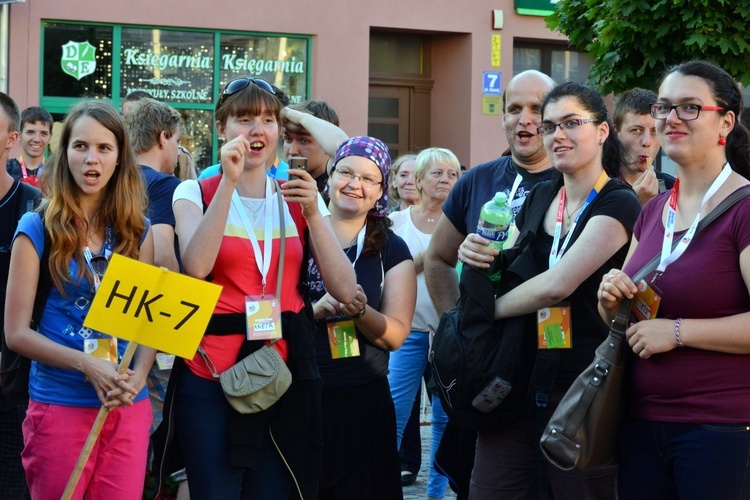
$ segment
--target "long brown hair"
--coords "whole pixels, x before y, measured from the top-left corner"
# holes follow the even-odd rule
[[[74,278],[79,281],[88,271],[84,263],[82,244],[86,239],[89,229],[87,220],[80,206],[80,191],[71,174],[68,159],[68,148],[73,127],[80,118],[91,117],[115,135],[118,151],[117,166],[105,189],[102,203],[98,211],[97,223],[105,228],[112,228],[115,241],[111,242],[114,252],[132,258],[138,258],[140,243],[146,227],[145,212],[147,204],[147,197],[137,162],[131,148],[122,118],[113,106],[103,101],[89,100],[79,103],[68,113],[63,124],[59,145],[48,160],[42,172],[41,184],[46,188],[47,200],[40,208],[51,239],[50,260],[49,264],[52,280],[62,294],[65,282],[72,283]],[[75,277],[69,276],[70,258],[75,260],[79,271]]]

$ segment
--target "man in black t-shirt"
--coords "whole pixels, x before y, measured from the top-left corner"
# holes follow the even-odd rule
[[[510,148],[511,156],[503,156],[490,162],[471,168],[459,179],[443,205],[443,213],[434,232],[424,260],[424,271],[427,284],[432,300],[439,314],[454,307],[459,297],[458,278],[456,271],[458,249],[468,235],[475,232],[481,208],[498,191],[506,192],[515,216],[523,203],[528,192],[534,184],[550,178],[554,171],[537,130],[541,123],[541,103],[544,96],[556,84],[549,76],[533,70],[520,73],[510,80],[504,94],[502,123]],[[459,442],[458,449],[451,450],[459,469],[451,471],[457,482],[459,499],[467,498],[471,472],[474,461],[474,443],[476,436],[475,432],[454,429],[454,438]]]
[[[0,311],[0,342],[3,346],[0,364],[4,371],[14,365],[13,361],[18,355],[4,347],[5,340],[3,328],[5,312],[4,308],[12,242],[18,221],[24,213],[34,209],[41,199],[41,193],[39,189],[13,178],[7,171],[3,169],[0,173],[0,298],[1,302]],[[21,453],[23,446],[22,424],[28,404],[27,392],[23,399],[7,397],[4,393],[0,392],[0,467],[0,484],[6,498],[25,499],[30,497],[21,460]],[[15,102],[7,95],[0,92],[0,165],[7,161],[9,152],[18,139],[19,111]]]

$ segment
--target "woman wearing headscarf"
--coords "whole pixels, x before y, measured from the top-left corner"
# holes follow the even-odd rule
[[[416,279],[410,253],[405,243],[389,229],[390,221],[386,216],[390,158],[387,146],[377,138],[361,136],[349,139],[338,148],[328,186],[331,220],[336,239],[356,271],[358,294],[352,303],[340,303],[328,293],[315,265],[310,268],[311,291],[317,328],[317,359],[324,382],[323,393],[324,444],[319,499],[386,499],[401,498],[400,472],[396,439],[395,413],[387,377],[389,352],[400,347],[409,333],[415,305]]]

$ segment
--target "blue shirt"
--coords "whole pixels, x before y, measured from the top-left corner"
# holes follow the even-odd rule
[[[75,350],[83,351],[85,338],[97,338],[101,333],[82,327],[94,296],[93,283],[84,275],[81,281],[64,282],[64,297],[53,283],[38,328],[39,333],[57,343]],[[85,380],[85,376],[81,371],[59,368],[32,360],[30,375],[29,393],[32,400],[36,402],[66,406],[85,407],[100,407],[101,405],[93,386]],[[30,238],[41,260],[44,246],[44,228],[39,214],[35,212],[25,213],[19,222],[16,235],[22,233]],[[118,353],[121,360],[127,346],[127,341],[118,339]],[[148,397],[147,385],[146,384],[135,399],[136,402]],[[75,276],[78,270],[75,260],[71,259],[69,270],[70,276]],[[147,226],[142,238],[141,244],[145,238],[150,224],[147,220]],[[117,242],[110,242],[110,247],[115,247]]]

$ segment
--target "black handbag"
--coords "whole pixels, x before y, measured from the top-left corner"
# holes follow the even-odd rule
[[[625,373],[629,347],[625,335],[630,319],[631,300],[623,300],[612,324],[607,338],[596,350],[594,360],[575,380],[558,405],[545,429],[540,442],[541,450],[550,463],[562,470],[575,470],[584,471],[616,465],[617,461],[616,444],[624,412],[625,401],[622,395],[622,385]],[[696,234],[740,200],[750,195],[750,187],[744,187],[731,194],[697,225]],[[658,266],[661,254],[659,254],[632,278],[637,284]],[[673,248],[678,244],[679,240],[673,243]]]

